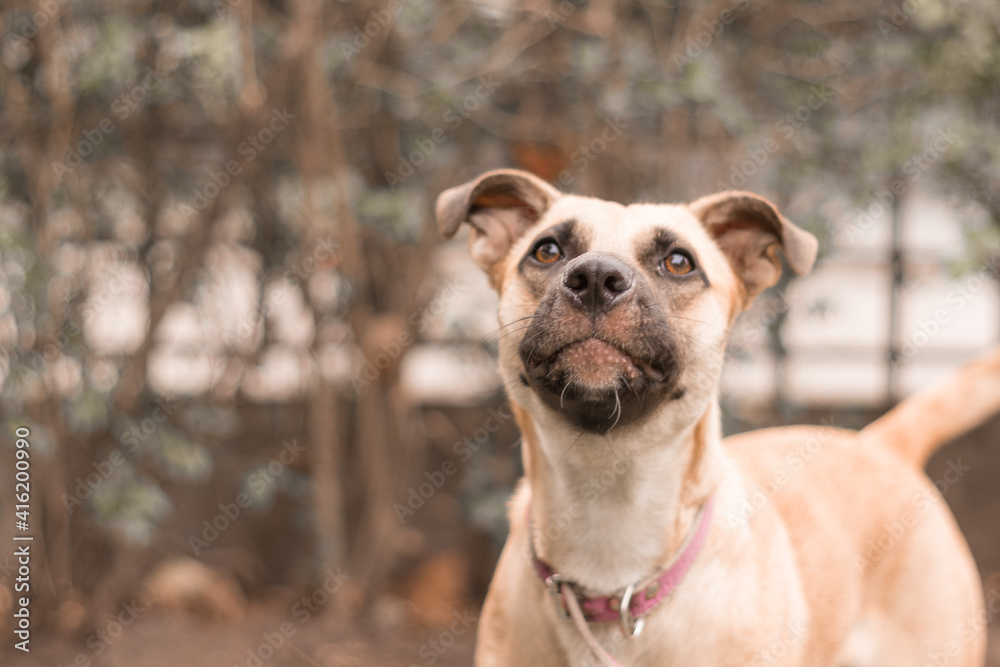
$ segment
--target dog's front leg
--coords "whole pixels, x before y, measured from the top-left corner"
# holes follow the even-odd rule
[[[529,665],[541,665],[556,667],[568,666],[558,644],[552,624],[551,613],[551,599],[531,569],[526,552],[527,546],[516,532],[512,532],[503,550],[480,617],[475,658],[475,667],[521,667]]]

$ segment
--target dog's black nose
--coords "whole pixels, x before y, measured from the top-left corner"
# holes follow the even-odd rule
[[[570,302],[583,309],[595,312],[606,312],[629,300],[634,292],[634,273],[626,263],[612,254],[591,252],[579,257],[566,267],[563,278],[563,289]]]

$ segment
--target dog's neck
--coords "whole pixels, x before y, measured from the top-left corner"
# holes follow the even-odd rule
[[[713,399],[697,423],[679,426],[671,413],[663,414],[639,426],[601,436],[581,433],[550,417],[535,418],[522,410],[521,420],[531,420],[523,425],[525,466],[532,493],[530,513],[533,544],[539,556],[563,577],[574,580],[593,594],[610,595],[661,571],[683,543],[702,504],[712,492],[721,473],[722,461],[718,403]]]

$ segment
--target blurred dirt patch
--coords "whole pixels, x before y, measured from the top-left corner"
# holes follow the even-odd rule
[[[183,665],[187,667],[264,667],[291,666],[354,667],[407,667],[433,664],[448,667],[472,664],[474,627],[460,634],[443,631],[382,631],[369,627],[360,628],[338,623],[331,614],[314,615],[306,620],[289,612],[295,600],[280,603],[270,602],[251,605],[240,623],[206,621],[201,616],[152,609],[139,613],[132,624],[119,630],[112,625],[77,640],[40,637],[33,639],[30,655],[4,648],[0,653],[0,665],[21,667],[141,667],[145,665]],[[471,616],[478,616],[478,607],[470,608]]]

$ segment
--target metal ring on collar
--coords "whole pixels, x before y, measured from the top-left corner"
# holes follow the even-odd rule
[[[620,607],[620,616],[622,629],[627,639],[633,639],[642,634],[646,620],[642,617],[631,617],[630,604],[635,588],[635,584],[631,584],[625,590],[622,596]]]

